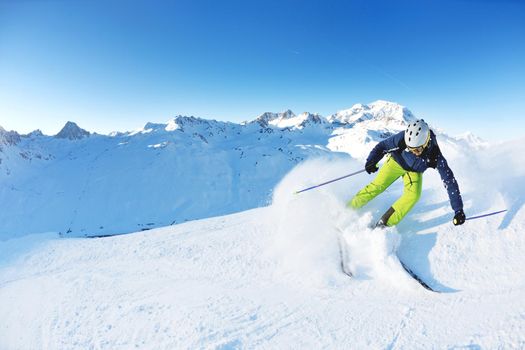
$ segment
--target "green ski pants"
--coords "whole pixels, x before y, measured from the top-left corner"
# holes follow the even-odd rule
[[[379,170],[376,178],[362,189],[347,203],[347,207],[355,209],[361,208],[371,200],[381,193],[393,183],[397,179],[402,176],[404,185],[403,194],[391,207],[394,211],[385,224],[388,226],[393,226],[399,223],[404,217],[413,207],[420,198],[422,190],[422,173],[412,172],[403,169],[393,158],[389,156],[385,164]]]

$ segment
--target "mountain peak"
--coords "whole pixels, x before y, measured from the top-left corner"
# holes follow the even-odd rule
[[[75,140],[82,139],[82,138],[90,136],[89,132],[79,127],[76,123],[69,121],[68,121],[59,133],[54,136],[57,138]]]
[[[17,144],[20,140],[20,135],[15,131],[7,131],[2,127],[0,125],[0,144],[9,145],[13,145]]]
[[[41,130],[39,129],[37,129],[33,131],[26,135],[26,136],[31,137],[38,137],[43,136],[43,134]]]
[[[167,124],[161,123],[148,122],[144,125],[143,130],[144,132],[148,132],[153,131],[162,130],[166,128]]]
[[[209,127],[218,123],[216,120],[210,119],[206,119],[198,117],[190,116],[185,116],[179,115],[169,121],[166,128],[167,131],[179,130],[183,131],[186,129],[196,129],[204,127]]]
[[[291,119],[296,117],[296,115],[289,109],[286,110],[280,113],[266,112],[256,118],[253,122],[257,122],[258,123],[263,127],[269,127],[270,125],[277,126],[281,121]]]
[[[327,119],[331,122],[338,122],[342,124],[357,124],[362,122],[373,123],[379,123],[384,124],[385,127],[393,127],[397,129],[404,126],[417,118],[405,107],[397,103],[383,100],[378,100],[367,105],[361,104],[355,104],[350,109],[342,110],[333,115],[332,115]]]
[[[296,116],[293,112],[292,110],[288,109],[284,111],[278,114],[281,119],[287,119],[292,118]]]
[[[409,123],[417,119],[412,113],[409,109],[397,103],[383,100],[378,100],[368,105],[373,112],[380,112],[376,113],[379,117],[388,121],[394,120],[405,123]]]

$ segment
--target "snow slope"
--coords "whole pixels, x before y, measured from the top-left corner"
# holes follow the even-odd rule
[[[508,207],[507,214],[468,222],[458,228],[451,224],[452,213],[442,185],[435,171],[426,172],[422,199],[398,228],[385,232],[371,232],[365,227],[380,215],[401,192],[401,184],[395,184],[377,200],[356,214],[344,209],[344,202],[372,177],[364,174],[295,196],[292,191],[341,175],[357,168],[361,163],[339,154],[332,153],[302,163],[286,175],[274,190],[272,205],[231,215],[189,222],[132,234],[103,238],[58,238],[54,232],[0,241],[0,348],[5,349],[289,349],[498,349],[525,349],[525,235],[524,185],[525,169],[522,153],[524,139],[498,145],[482,152],[460,153],[458,143],[443,141],[442,148],[457,176],[463,193],[467,216]],[[344,229],[347,241],[355,251],[356,278],[350,279],[340,272],[336,226]],[[401,258],[442,294],[428,292],[401,271],[393,255],[396,247]]]

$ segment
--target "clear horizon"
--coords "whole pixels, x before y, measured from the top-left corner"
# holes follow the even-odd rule
[[[250,120],[267,111],[278,112],[289,109],[297,114],[306,111],[327,116],[356,104],[384,100],[398,103],[454,136],[469,131],[489,141],[507,140],[525,136],[525,108],[522,103],[525,91],[525,3],[516,0],[452,1],[433,2],[405,1],[393,3],[386,1],[222,1],[183,1],[174,2],[120,1],[48,1],[0,2],[0,126],[25,134],[39,128],[46,134],[56,134],[68,120],[87,130],[99,133],[134,130],[149,122],[164,122],[177,115],[193,115],[201,118],[235,122]]]

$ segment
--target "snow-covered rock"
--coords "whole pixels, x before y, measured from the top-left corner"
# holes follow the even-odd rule
[[[13,131],[7,131],[3,128],[0,125],[0,145],[2,144],[8,146],[12,146],[18,144],[20,141],[20,136],[17,132]]]
[[[286,121],[286,120],[295,118],[297,116],[290,110],[286,110],[286,111],[279,113],[266,112],[262,114],[250,123],[258,123],[260,126],[265,128],[276,124],[280,121]]]
[[[44,135],[40,129],[37,129],[25,135],[22,135],[22,137],[26,137],[31,138],[44,136]]]
[[[79,127],[76,123],[69,121],[64,125],[64,126],[59,133],[55,135],[55,137],[61,139],[78,140],[90,136],[89,132]]]
[[[265,128],[270,127],[281,128],[302,129],[308,126],[316,126],[327,123],[327,120],[321,115],[315,113],[304,112],[298,115],[297,115],[290,110],[279,113],[274,113],[268,112],[264,113],[250,123],[258,123],[260,126]]]

